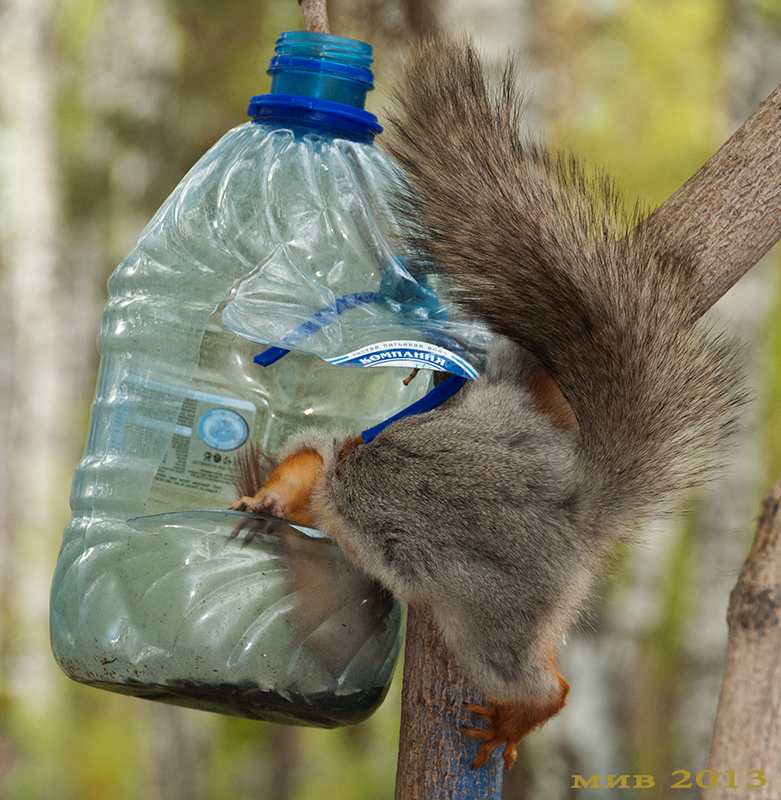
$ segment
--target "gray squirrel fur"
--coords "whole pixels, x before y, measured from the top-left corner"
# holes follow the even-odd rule
[[[446,643],[477,688],[502,702],[538,702],[561,692],[550,658],[577,616],[617,542],[630,540],[640,519],[664,511],[707,474],[713,455],[734,427],[743,398],[738,352],[732,340],[690,320],[695,309],[691,243],[659,243],[642,227],[638,213],[625,214],[609,179],[588,175],[573,156],[553,154],[519,133],[523,105],[511,66],[493,87],[472,46],[436,39],[416,48],[397,96],[386,147],[408,176],[395,201],[404,221],[403,246],[416,264],[451,279],[454,302],[499,334],[483,376],[435,411],[394,422],[369,443],[346,447],[346,436],[305,430],[290,442],[282,456],[309,449],[321,455],[324,463],[313,489],[311,510],[316,523],[343,545],[353,560],[403,602],[429,605]],[[560,388],[578,421],[574,429],[561,429],[536,408],[526,388],[529,375],[540,364]]]

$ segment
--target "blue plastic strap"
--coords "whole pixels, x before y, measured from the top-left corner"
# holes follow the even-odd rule
[[[337,298],[334,307],[325,308],[320,310],[282,339],[280,343],[292,347],[310,336],[315,332],[331,322],[341,313],[360,305],[376,302],[381,294],[376,292],[360,292]],[[467,381],[465,377],[453,375],[420,399],[395,415],[373,427],[361,432],[363,441],[368,442],[375,438],[389,424],[404,417],[424,413],[436,407],[459,391]],[[289,347],[271,346],[252,360],[261,366],[266,367],[276,362],[290,352]]]
[[[254,362],[264,367],[273,364],[320,329],[330,324],[341,314],[353,308],[376,303],[386,306],[399,317],[409,317],[413,323],[420,321],[421,314],[431,320],[447,319],[447,312],[440,304],[434,292],[424,283],[420,283],[395,266],[395,261],[403,261],[400,257],[391,262],[383,277],[379,292],[359,292],[336,298],[331,306],[320,309],[287,335],[254,358]],[[340,366],[368,366],[371,361],[412,365],[431,367],[431,351],[425,343],[418,348],[414,342],[384,342],[385,347],[372,350],[369,356],[362,350],[331,358],[323,358],[329,363]],[[429,335],[434,337],[432,344],[441,349],[434,360],[437,364],[436,369],[474,379],[478,374],[459,354],[464,352],[461,345],[442,332],[431,330]],[[407,356],[399,360],[402,349]],[[388,274],[395,271],[394,277],[388,279]]]
[[[362,432],[361,436],[365,444],[372,440],[391,423],[408,416],[421,414],[434,409],[458,392],[468,380],[463,376],[452,375],[420,399],[390,418]],[[274,363],[291,351],[278,347],[271,347],[254,358],[255,363],[265,367]]]
[[[337,298],[333,307],[326,307],[316,312],[303,323],[292,331],[280,341],[280,346],[274,346],[269,348],[255,357],[254,362],[264,367],[274,363],[285,355],[298,344],[308,338],[320,329],[333,322],[336,317],[344,312],[361,305],[366,305],[376,302],[380,294],[376,292],[358,292]]]
[[[361,436],[365,444],[372,440],[391,423],[408,416],[417,415],[432,410],[451,397],[460,390],[467,381],[464,377],[453,375],[439,385],[422,398],[395,415],[373,427],[362,432]]]
[[[273,346],[268,348],[263,352],[254,357],[253,361],[263,367],[266,367],[274,363],[290,352],[291,350],[279,347]]]

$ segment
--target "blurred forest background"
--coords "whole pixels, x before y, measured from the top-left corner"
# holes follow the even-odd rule
[[[75,685],[58,672],[48,646],[48,591],[68,510],[71,474],[82,453],[98,362],[95,343],[109,274],[131,248],[146,222],[195,160],[229,128],[244,122],[249,97],[269,90],[265,72],[278,32],[302,27],[296,0],[0,0],[0,797],[16,800],[208,800],[392,798],[399,722],[398,686],[375,717],[354,728],[331,731],[272,726],[156,704]],[[518,764],[505,781],[505,798],[602,797],[602,789],[570,790],[571,775],[646,773],[657,777],[657,788],[642,790],[642,798],[687,797],[687,791],[667,792],[671,771],[704,769],[721,677],[728,595],[751,539],[760,498],[781,472],[781,317],[778,247],[719,303],[715,313],[745,338],[756,401],[729,471],[690,500],[696,513],[683,522],[658,525],[617,562],[587,618],[567,645],[562,670],[574,686],[567,711],[522,746]],[[612,170],[628,196],[656,206],[686,180],[781,81],[781,0],[328,0],[332,31],[374,45],[376,86],[368,107],[380,115],[410,41],[430,28],[470,31],[497,65],[511,52],[519,55],[530,90],[529,126],[552,143],[576,149]]]

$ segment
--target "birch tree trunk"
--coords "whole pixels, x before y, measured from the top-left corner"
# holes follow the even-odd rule
[[[395,800],[410,800],[446,798],[452,800],[492,799],[500,796],[502,780],[502,761],[493,757],[486,766],[472,771],[468,765],[476,754],[478,745],[462,736],[459,726],[465,715],[461,706],[476,696],[458,665],[444,646],[428,609],[412,605],[408,610],[402,697],[401,731]]]
[[[61,394],[61,378],[58,360],[58,278],[60,235],[59,182],[55,115],[54,71],[51,61],[50,26],[53,0],[0,0],[0,199],[0,239],[3,267],[1,289],[12,312],[2,327],[5,377],[9,413],[0,442],[0,506],[0,567],[3,664],[8,668],[0,680],[4,694],[14,696],[42,715],[54,698],[49,674],[48,603],[51,558],[42,558],[42,552],[55,556],[57,544],[50,535],[60,427],[57,402]]]

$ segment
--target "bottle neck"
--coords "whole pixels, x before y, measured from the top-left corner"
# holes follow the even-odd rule
[[[364,110],[366,95],[373,87],[373,76],[370,68],[373,60],[371,46],[356,40],[325,34],[306,32],[285,32],[278,39],[268,72],[272,78],[271,93],[253,97],[248,112],[254,121],[282,121],[314,128],[336,136],[371,142],[382,129],[374,115]]]

